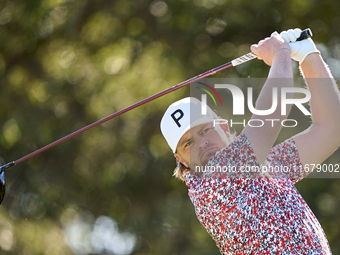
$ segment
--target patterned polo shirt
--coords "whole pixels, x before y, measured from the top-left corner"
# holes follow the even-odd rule
[[[246,136],[241,134],[228,146],[215,154],[209,161],[205,168],[201,169],[204,174],[190,173],[185,176],[189,196],[194,206],[197,217],[200,222],[206,229],[213,239],[223,255],[234,254],[331,254],[328,242],[323,230],[315,216],[294,185],[308,174],[301,164],[297,149],[293,137],[287,140],[271,149],[264,166],[260,166]]]

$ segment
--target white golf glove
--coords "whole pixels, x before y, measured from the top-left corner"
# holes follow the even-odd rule
[[[282,31],[280,34],[286,42],[290,45],[291,51],[291,55],[292,59],[298,61],[300,65],[306,57],[308,55],[311,53],[320,53],[318,49],[316,47],[312,39],[311,38],[305,39],[301,41],[296,41],[298,37],[299,38],[302,31],[298,28],[294,29],[290,29],[287,31]]]

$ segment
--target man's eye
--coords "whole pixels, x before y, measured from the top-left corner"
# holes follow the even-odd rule
[[[208,132],[210,129],[211,128],[207,128],[205,129],[204,129],[202,133],[204,134]]]
[[[192,143],[192,140],[188,141],[185,145],[185,148],[189,147]]]

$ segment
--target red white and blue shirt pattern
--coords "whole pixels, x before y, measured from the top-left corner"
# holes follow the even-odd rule
[[[220,171],[207,171],[202,176],[192,172],[184,176],[189,196],[195,208],[197,218],[210,234],[223,255],[232,254],[238,255],[245,254],[332,254],[323,230],[315,216],[294,185],[308,174],[302,166],[293,137],[287,140],[271,149],[266,161],[267,171],[263,172],[257,170],[251,171],[244,171],[245,166],[260,166],[246,136],[241,134],[228,146],[215,154],[209,161],[207,165]],[[222,169],[228,169],[227,166],[233,166],[233,171],[221,171]],[[286,171],[282,170],[282,166],[286,166]]]

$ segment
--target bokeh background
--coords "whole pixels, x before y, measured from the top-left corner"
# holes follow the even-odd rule
[[[274,32],[296,27],[305,28],[310,27],[314,34],[314,39],[335,76],[340,77],[340,2],[335,0],[314,1],[306,0],[173,0],[169,1],[125,0],[1,0],[0,5],[0,154],[3,163],[17,159],[86,125],[194,76],[249,52],[249,46]],[[189,88],[183,88],[135,109],[69,140],[14,167],[6,173],[7,193],[0,209],[0,253],[29,255],[46,254],[108,254],[112,255],[207,254],[219,254],[214,242],[197,220],[184,183],[172,177],[175,162],[172,154],[160,132],[159,123],[162,115],[169,104],[189,94]],[[323,226],[334,254],[340,254],[340,179],[314,178],[301,181],[297,187]],[[213,76],[227,78],[266,77],[269,68],[262,61],[254,60],[235,68],[228,69]],[[331,158],[331,162],[340,163],[339,149]],[[295,75],[299,78],[299,72],[295,64]]]

